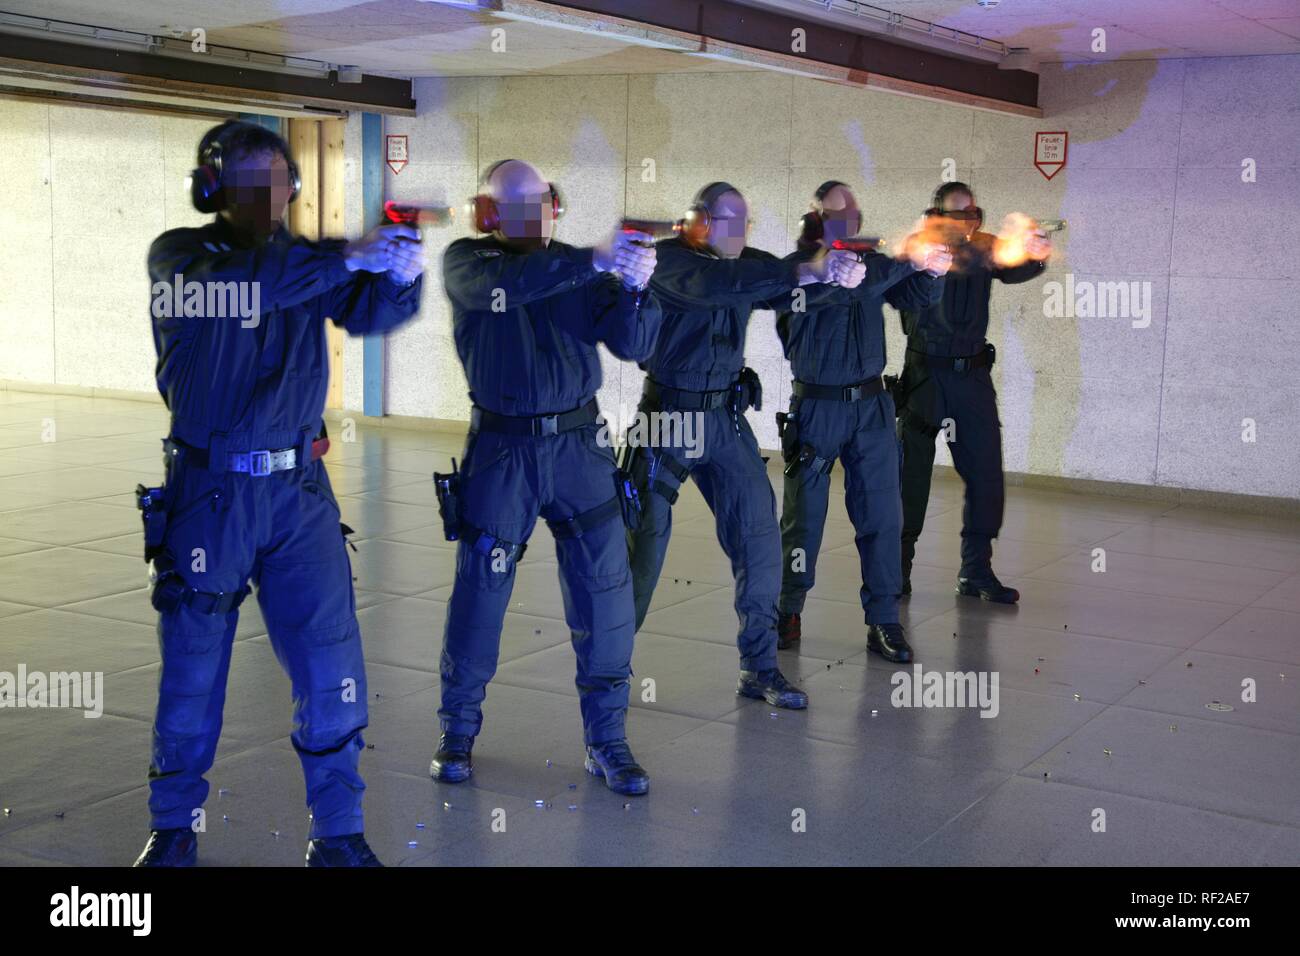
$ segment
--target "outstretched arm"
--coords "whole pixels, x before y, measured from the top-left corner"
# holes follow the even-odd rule
[[[444,286],[449,296],[465,308],[478,311],[490,311],[504,298],[505,307],[511,308],[549,297],[584,284],[597,274],[592,265],[593,249],[576,248],[554,242],[544,248],[524,253],[511,252],[465,239],[451,243],[445,252],[442,265]]]
[[[399,326],[413,316],[419,309],[422,285],[422,275],[405,284],[387,274],[360,273],[355,275],[351,282],[331,290],[324,305],[325,315],[352,335],[363,335],[385,333]]]
[[[757,250],[749,250],[738,259],[719,259],[698,253],[676,240],[667,240],[657,245],[658,261],[650,285],[666,308],[671,311],[732,307],[743,308],[753,302],[774,299],[799,285],[799,263],[780,259]]]
[[[254,282],[260,307],[266,311],[291,307],[321,295],[353,278],[346,264],[343,239],[314,242],[299,237],[286,242],[271,241],[252,248],[222,249],[199,230],[184,229],[167,232],[153,242],[148,255],[149,275],[154,282],[173,282],[178,275],[185,282],[215,283]]]
[[[661,328],[662,312],[658,299],[650,289],[641,290],[629,289],[611,274],[602,278],[592,289],[592,324],[595,339],[604,343],[615,356],[624,360],[640,362],[648,358],[653,352]]]

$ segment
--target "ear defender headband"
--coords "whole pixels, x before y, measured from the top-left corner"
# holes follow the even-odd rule
[[[740,192],[726,181],[714,181],[701,188],[695,195],[684,217],[680,222],[680,232],[687,243],[695,247],[707,246],[708,235],[712,220],[710,209],[711,205],[720,196],[728,192]]]
[[[492,233],[500,227],[500,213],[495,199],[486,192],[480,192],[468,201],[469,220],[477,231],[483,233]],[[565,209],[561,195],[554,183],[547,182],[549,192],[553,219],[557,220],[563,216]],[[502,166],[515,160],[507,158],[491,164],[483,174],[480,181],[480,187],[486,187],[495,171]]]
[[[190,194],[193,205],[199,212],[210,213],[219,211],[226,206],[222,173],[223,157],[232,139],[241,133],[256,131],[255,143],[261,141],[267,148],[277,150],[285,159],[289,170],[291,185],[290,202],[296,200],[301,191],[301,175],[287,145],[281,137],[262,127],[240,120],[229,120],[207,131],[198,146],[198,165],[190,174]]]
[[[814,245],[824,236],[824,223],[822,203],[831,190],[837,187],[843,187],[848,188],[846,183],[835,180],[829,180],[820,185],[814,194],[813,209],[802,217],[800,223],[800,234],[796,240],[799,245],[809,246]]]
[[[974,203],[975,196],[973,191],[967,184],[957,181],[942,184],[934,191],[930,208],[926,209],[924,215],[929,216],[951,216],[952,211],[943,210],[943,204],[948,195],[958,192],[963,192],[970,196]],[[977,220],[977,229],[983,224],[984,216],[982,208],[977,205],[972,205],[968,211],[975,213]]]

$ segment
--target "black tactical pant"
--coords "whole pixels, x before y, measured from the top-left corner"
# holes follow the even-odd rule
[[[904,398],[897,425],[903,448],[901,491],[903,508],[902,565],[905,578],[910,575],[916,544],[922,530],[930,492],[936,439],[941,433],[948,444],[955,468],[965,485],[960,576],[978,579],[991,574],[992,541],[1001,529],[1005,501],[1000,424],[989,366],[958,371],[926,365],[909,354],[900,382]]]
[[[894,409],[888,394],[852,402],[792,397],[782,445],[787,466],[781,522],[783,573],[779,610],[785,614],[802,612],[808,591],[813,588],[829,501],[831,463],[839,458],[844,470],[845,504],[853,527],[862,570],[860,597],[867,624],[898,623],[898,597],[901,587],[898,543],[900,526],[898,445],[893,427]],[[802,447],[810,450],[810,458],[789,466],[798,456]]]

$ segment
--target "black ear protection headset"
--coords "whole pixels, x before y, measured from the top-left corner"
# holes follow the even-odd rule
[[[708,235],[712,220],[710,209],[711,205],[720,196],[728,192],[740,192],[726,181],[714,181],[698,190],[683,219],[679,221],[680,233],[688,244],[698,248],[708,245]]]
[[[468,207],[470,221],[478,232],[489,233],[496,231],[500,225],[500,213],[495,199],[484,190],[469,200]],[[562,218],[565,208],[561,194],[555,184],[547,182],[549,192],[553,219]],[[494,162],[486,169],[480,180],[480,187],[487,186],[494,172],[504,164],[516,161],[508,158]]]
[[[190,174],[190,194],[193,205],[199,212],[208,213],[220,211],[226,204],[222,172],[223,156],[235,134],[242,132],[257,131],[257,138],[284,155],[289,171],[291,184],[290,202],[295,201],[301,191],[301,175],[285,140],[269,130],[241,120],[229,120],[207,131],[198,146],[198,165]]]
[[[800,233],[796,241],[800,247],[810,247],[816,245],[824,235],[824,212],[822,203],[831,190],[837,187],[848,188],[847,184],[837,180],[828,180],[820,185],[814,194],[813,209],[802,217],[800,223]],[[859,212],[859,229],[861,226],[861,218]]]
[[[942,183],[935,191],[932,197],[931,206],[925,210],[924,216],[946,216],[952,218],[965,218],[961,213],[943,209],[944,202],[948,195],[958,192],[963,192],[975,199],[975,195],[972,189],[965,183],[958,181]],[[982,226],[984,219],[984,211],[977,205],[972,205],[968,210],[962,211],[974,215],[977,221],[976,230]]]

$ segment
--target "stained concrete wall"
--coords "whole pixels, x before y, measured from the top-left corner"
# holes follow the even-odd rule
[[[198,140],[211,123],[201,119],[175,118],[111,110],[55,106],[0,99],[0,321],[0,379],[154,392],[154,351],[150,332],[147,251],[154,238],[167,229],[201,224],[206,219],[191,208],[184,186]]]
[[[530,160],[564,189],[570,207],[559,236],[580,245],[600,240],[617,214],[678,216],[698,186],[725,178],[746,191],[756,220],[751,242],[774,253],[785,254],[815,186],[830,177],[855,185],[871,229],[897,236],[908,230],[947,167],[975,186],[993,228],[1012,210],[1069,221],[1044,280],[995,289],[989,335],[1000,349],[997,369],[1008,471],[1300,498],[1300,446],[1289,437],[1300,402],[1300,384],[1290,370],[1300,346],[1300,325],[1294,319],[1300,260],[1300,56],[1049,65],[1041,76],[1045,120],[1026,119],[770,73],[430,79],[416,82],[420,116],[387,120],[386,132],[408,134],[412,164],[386,181],[391,196],[461,201],[473,192],[480,169],[506,155]],[[466,387],[450,336],[450,315],[436,277],[441,249],[466,227],[429,232],[431,269],[420,320],[389,340],[389,411],[399,414],[467,420]],[[756,313],[749,329],[748,361],[762,375],[768,405],[750,419],[765,448],[777,446],[772,414],[786,405],[791,384],[769,313]],[[1138,283],[1150,315],[1049,317],[1044,306],[1050,281],[1080,291],[1089,283]],[[602,408],[634,409],[643,377],[639,369],[606,356]],[[1069,164],[1049,181],[1031,165],[1037,130],[1069,130]],[[892,310],[888,320],[890,367],[901,365],[903,340]],[[1255,421],[1255,442],[1241,440],[1246,419]],[[1255,182],[1242,181],[1245,159],[1255,162]],[[654,160],[654,181],[644,176],[646,160]]]
[[[951,162],[955,175],[974,184],[994,226],[1011,209],[1070,222],[1044,280],[995,290],[990,336],[1000,349],[997,369],[1009,471],[1300,498],[1300,446],[1289,437],[1300,402],[1294,367],[1300,336],[1294,316],[1300,272],[1300,57],[1268,56],[1046,67],[1041,77],[1045,120],[1030,120],[770,73],[429,79],[417,81],[418,117],[386,119],[386,131],[410,136],[411,165],[386,180],[391,198],[460,202],[473,193],[480,169],[504,155],[529,159],[563,187],[569,207],[560,236],[579,245],[599,241],[619,214],[678,216],[699,184],[725,177],[746,191],[754,208],[753,244],[783,255],[815,185],[831,176],[855,184],[873,230],[904,234]],[[151,239],[168,227],[200,223],[183,192],[183,179],[206,121],[0,100],[0,379],[153,390],[144,256]],[[469,407],[437,273],[441,249],[466,230],[463,224],[427,233],[431,265],[420,318],[387,342],[389,412],[466,421]],[[1053,318],[1044,314],[1044,289],[1073,281],[1150,283],[1150,323],[1139,329],[1130,316]],[[752,320],[747,355],[764,380],[767,405],[750,419],[765,447],[777,445],[772,414],[788,402],[790,378],[768,313]],[[1033,133],[1043,128],[1070,131],[1069,166],[1049,182],[1031,166]],[[633,409],[643,381],[640,369],[605,356],[602,407]],[[347,232],[360,234],[360,118],[350,117],[347,130]],[[350,339],[345,353],[345,405],[361,409],[361,344]],[[890,366],[901,363],[902,337],[889,312]],[[1245,419],[1255,421],[1256,441],[1241,441]],[[1255,162],[1255,182],[1242,182],[1245,159]],[[654,180],[646,181],[644,161],[654,160]]]

